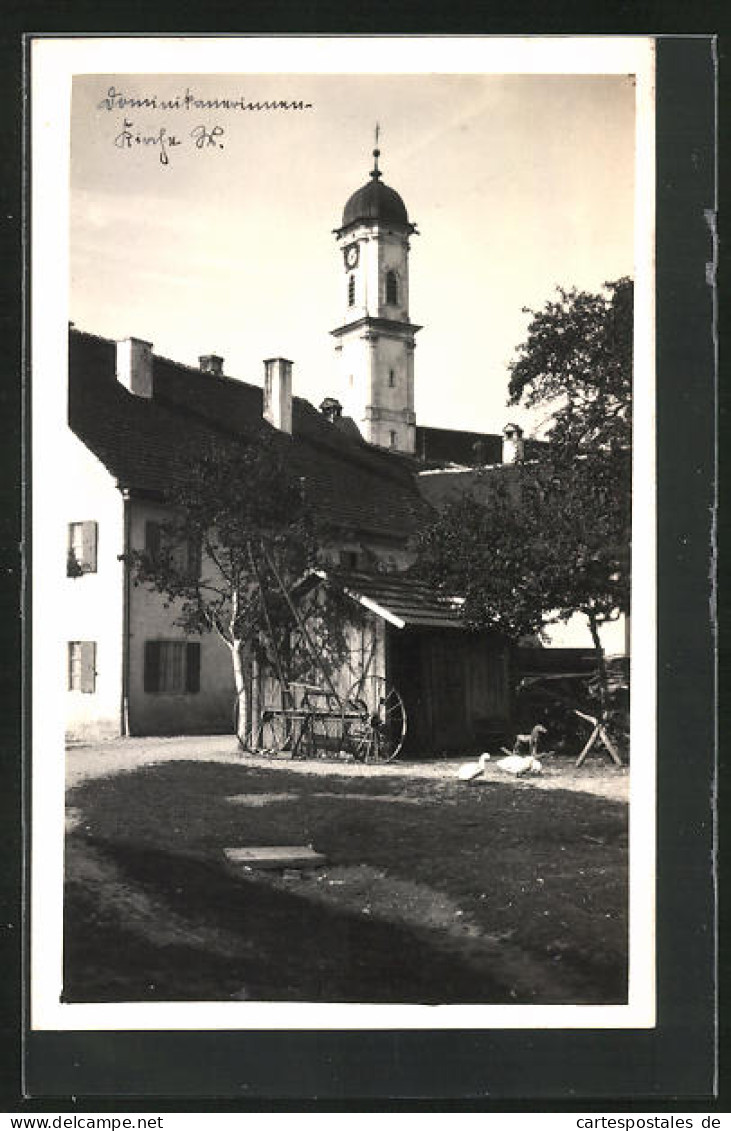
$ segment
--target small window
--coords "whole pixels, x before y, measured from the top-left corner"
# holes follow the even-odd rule
[[[68,643],[68,690],[94,694],[96,687],[96,641],[74,641]]]
[[[86,573],[97,573],[97,543],[98,537],[96,521],[71,522],[68,527],[67,568],[67,576],[76,577]]]
[[[155,640],[145,642],[144,665],[144,691],[151,693],[197,693],[200,689],[200,644],[183,641],[165,641]]]
[[[355,305],[355,276],[351,274],[348,281],[348,305],[351,306]]]
[[[165,531],[161,522],[154,520],[147,520],[145,524],[145,554],[155,566],[161,562],[163,555],[169,556],[168,564],[178,572],[192,579],[200,578],[201,568],[201,548],[200,541],[193,539],[182,541],[175,545],[166,545]]]
[[[397,435],[396,431],[390,430],[390,446],[395,448],[397,439]]]
[[[393,369],[389,369],[389,387],[395,387],[395,373]]]
[[[391,270],[386,273],[386,303],[390,305],[398,305],[398,282],[396,272]]]

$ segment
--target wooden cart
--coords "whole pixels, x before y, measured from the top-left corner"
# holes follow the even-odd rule
[[[353,685],[345,696],[341,696],[330,682],[327,689],[304,683],[293,683],[282,687],[280,704],[265,706],[262,710],[257,744],[260,749],[271,751],[288,751],[293,758],[321,757],[383,764],[397,758],[403,746],[407,728],[407,719],[402,697],[395,688],[387,686],[382,676],[365,675]]]

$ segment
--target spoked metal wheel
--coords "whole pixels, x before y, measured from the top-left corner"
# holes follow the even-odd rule
[[[359,761],[378,763],[388,762],[397,758],[403,746],[407,728],[407,717],[402,697],[394,687],[387,685],[383,677],[369,676],[355,683],[348,694],[346,710],[346,723],[349,748]]]
[[[259,725],[254,746],[256,750],[265,753],[277,753],[291,750],[293,734],[292,716],[293,712],[293,699],[291,691],[285,687],[279,687],[279,694],[272,697],[272,701],[261,708]]]
[[[292,727],[290,718],[278,711],[264,708],[262,715],[257,740],[257,749],[266,753],[283,752],[290,749],[292,737]]]
[[[350,692],[344,704],[343,721],[343,748],[357,761],[366,761],[372,737],[372,729],[370,721],[371,713],[365,700]]]

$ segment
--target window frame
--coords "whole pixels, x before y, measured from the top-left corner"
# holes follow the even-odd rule
[[[189,580],[196,581],[200,579],[202,570],[202,546],[200,541],[189,537],[186,541],[181,540],[171,547],[166,545],[165,532],[166,523],[162,519],[146,518],[144,526],[144,552],[153,566],[157,566],[168,554],[170,564],[176,571]]]
[[[94,520],[71,521],[67,525],[67,577],[77,578],[85,574],[98,572],[98,523]],[[78,531],[80,538],[75,536]]]
[[[174,696],[198,694],[201,689],[201,642],[185,639],[151,638],[144,641],[143,658],[143,691],[147,694]],[[159,686],[162,682],[166,683],[172,669],[167,666],[169,662],[164,659],[163,648],[181,649],[180,678],[177,686]]]
[[[85,694],[94,694],[96,690],[97,670],[96,666],[97,648],[97,641],[85,641],[76,640],[67,642],[67,691]]]

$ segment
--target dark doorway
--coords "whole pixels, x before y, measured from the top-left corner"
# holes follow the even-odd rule
[[[496,635],[462,631],[411,628],[402,630],[389,630],[388,647],[389,683],[400,690],[406,709],[409,724],[403,753],[415,756],[434,756],[474,751],[489,742],[498,743],[509,727],[510,711],[509,663],[507,647]]]

